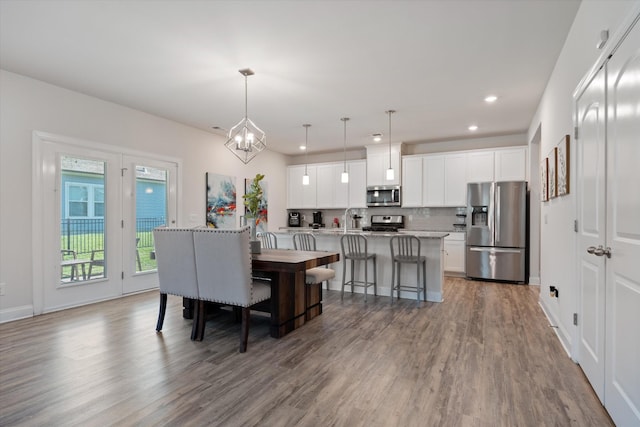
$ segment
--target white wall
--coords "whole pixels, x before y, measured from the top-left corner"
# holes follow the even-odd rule
[[[238,198],[243,194],[244,179],[254,177],[256,172],[265,173],[268,184],[269,211],[269,228],[276,229],[286,224],[286,171],[287,157],[273,152],[263,152],[246,166],[225,149],[222,137],[171,121],[2,70],[0,71],[0,283],[6,283],[5,295],[0,297],[0,321],[10,320],[15,313],[24,313],[32,305],[32,237],[31,227],[33,216],[31,205],[32,177],[32,132],[36,130],[176,158],[182,161],[181,203],[178,221],[180,226],[204,225],[205,199],[205,173],[210,172],[237,177]],[[190,215],[194,215],[199,221],[189,222]]]
[[[601,31],[607,29],[613,35],[638,1],[619,1],[615,0],[599,1],[582,1],[582,2],[564,46],[547,86],[529,130],[529,141],[533,141],[537,130],[541,126],[540,155],[545,157],[564,135],[568,134],[572,136],[571,148],[570,182],[575,183],[575,160],[576,146],[573,140],[573,94],[581,80],[596,62],[601,53],[596,47]],[[567,351],[572,353],[577,337],[577,329],[573,324],[573,313],[577,312],[578,290],[576,267],[576,235],[574,231],[574,220],[576,216],[576,195],[573,187],[569,195],[543,203],[541,207],[541,284],[540,301],[552,324],[558,326],[558,334]],[[549,285],[555,285],[559,290],[559,298],[550,298],[548,290]]]

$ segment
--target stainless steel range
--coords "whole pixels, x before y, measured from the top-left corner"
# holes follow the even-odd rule
[[[372,215],[371,217],[370,226],[361,227],[363,231],[391,232],[398,232],[399,228],[404,228],[404,215]]]

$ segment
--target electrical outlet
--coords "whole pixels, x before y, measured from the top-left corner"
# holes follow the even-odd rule
[[[5,295],[5,291],[6,285],[5,283],[0,283],[0,296],[4,296]]]

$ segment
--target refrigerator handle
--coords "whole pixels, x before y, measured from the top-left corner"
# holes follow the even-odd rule
[[[497,210],[496,217],[497,217],[495,222],[496,226],[496,246],[500,240],[500,224],[502,219],[501,216],[501,206],[500,189],[500,185],[496,185],[497,194],[496,195],[496,200]]]

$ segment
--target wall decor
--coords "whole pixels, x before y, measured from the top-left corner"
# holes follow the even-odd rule
[[[541,201],[545,202],[549,200],[549,187],[548,164],[548,158],[544,158],[541,162],[540,168],[541,178],[541,193],[540,195]]]
[[[268,194],[267,190],[268,186],[266,181],[264,179],[260,181],[260,186],[263,191],[263,196],[261,201],[259,205],[258,217],[256,221],[256,232],[264,232],[268,231]],[[245,179],[245,195],[250,188],[253,178]],[[245,216],[247,213],[247,209],[245,205]]]
[[[565,135],[560,141],[557,146],[557,195],[561,196],[569,194],[570,190],[570,135]]]
[[[236,228],[236,178],[234,177],[210,173],[206,173],[206,223],[207,227],[223,229],[232,229]]]
[[[554,147],[551,151],[548,157],[548,185],[549,199],[557,197],[557,147]]]

